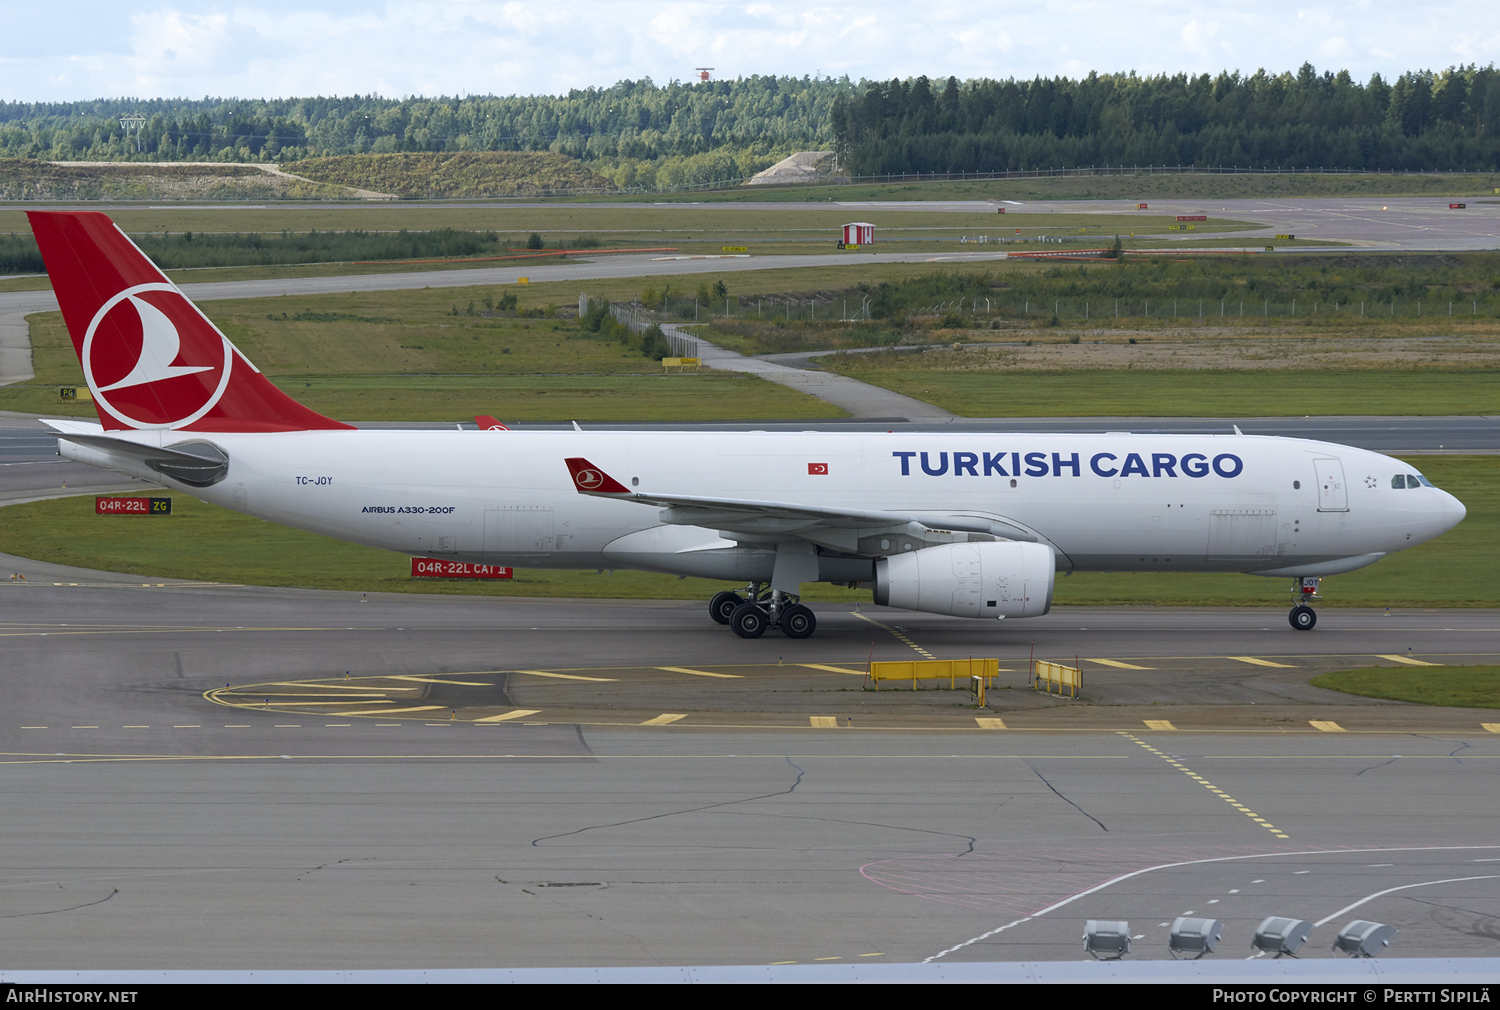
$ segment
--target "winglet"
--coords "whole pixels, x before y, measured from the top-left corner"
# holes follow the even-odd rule
[[[581,493],[592,494],[629,494],[630,490],[583,457],[573,457],[565,460],[576,489]]]
[[[489,415],[478,415],[474,419],[480,430],[498,431],[505,431],[510,429],[494,417]]]

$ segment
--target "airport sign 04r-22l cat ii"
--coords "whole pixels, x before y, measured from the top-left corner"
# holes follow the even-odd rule
[[[628,568],[744,583],[747,590],[719,592],[709,603],[710,617],[748,638],[775,627],[794,639],[813,634],[815,615],[796,600],[803,585],[817,581],[869,587],[881,605],[961,617],[1015,619],[1047,613],[1057,571],[1241,572],[1298,579],[1291,627],[1311,630],[1317,618],[1309,603],[1323,577],[1355,570],[1444,533],[1463,519],[1465,507],[1405,463],[1377,453],[1325,442],[1234,434],[1194,435],[853,432],[568,431],[359,429],[323,416],[281,393],[102,213],[32,212],[29,216],[101,422],[52,421],[63,457],[165,485],[253,516],[391,551],[491,565],[570,569]]]

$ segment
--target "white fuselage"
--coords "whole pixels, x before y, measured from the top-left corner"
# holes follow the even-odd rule
[[[1229,571],[1320,576],[1347,571],[1432,538],[1458,524],[1465,509],[1453,496],[1431,486],[1393,488],[1393,478],[1415,468],[1379,453],[1322,442],[1251,436],[946,433],[443,431],[342,430],[257,434],[221,434],[150,431],[111,434],[155,446],[207,440],[231,459],[226,477],[208,488],[186,487],[147,469],[63,440],[62,455],[178,487],[199,498],[276,522],[406,554],[532,568],[635,568],[735,580],[768,578],[782,529],[753,534],[663,523],[658,506],[578,494],[564,459],[583,456],[633,491],[907,513],[939,527],[944,519],[993,520],[996,535],[1050,544],[1059,570]],[[820,547],[820,580],[865,581],[879,551],[867,544],[855,552]]]

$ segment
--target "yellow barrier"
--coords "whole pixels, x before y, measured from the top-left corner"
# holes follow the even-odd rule
[[[1082,687],[1081,669],[1045,661],[1034,661],[1031,685],[1034,690],[1044,690],[1050,695],[1053,685],[1057,685],[1057,692],[1060,696],[1064,688],[1069,688],[1070,696],[1076,698]]]
[[[971,658],[961,660],[926,660],[875,662],[869,664],[868,678],[874,682],[877,690],[881,680],[910,680],[915,691],[917,680],[950,679],[950,689],[956,688],[956,679],[961,678],[968,683],[975,677],[992,680],[999,674],[998,658]]]
[[[696,369],[700,367],[701,363],[701,358],[695,357],[665,357],[660,360],[665,369]]]

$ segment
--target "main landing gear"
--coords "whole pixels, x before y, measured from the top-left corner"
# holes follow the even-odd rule
[[[740,638],[759,638],[768,628],[777,627],[789,638],[800,639],[811,637],[816,628],[815,614],[790,596],[778,590],[765,590],[760,582],[747,585],[747,599],[738,593],[727,591],[716,594],[709,603],[709,615],[715,622],[728,625]]]
[[[1313,608],[1307,604],[1312,600],[1320,598],[1317,592],[1321,579],[1317,577],[1303,577],[1294,579],[1293,593],[1298,594],[1299,600],[1292,608],[1289,614],[1289,622],[1292,628],[1305,631],[1313,629],[1317,622],[1317,616]]]

